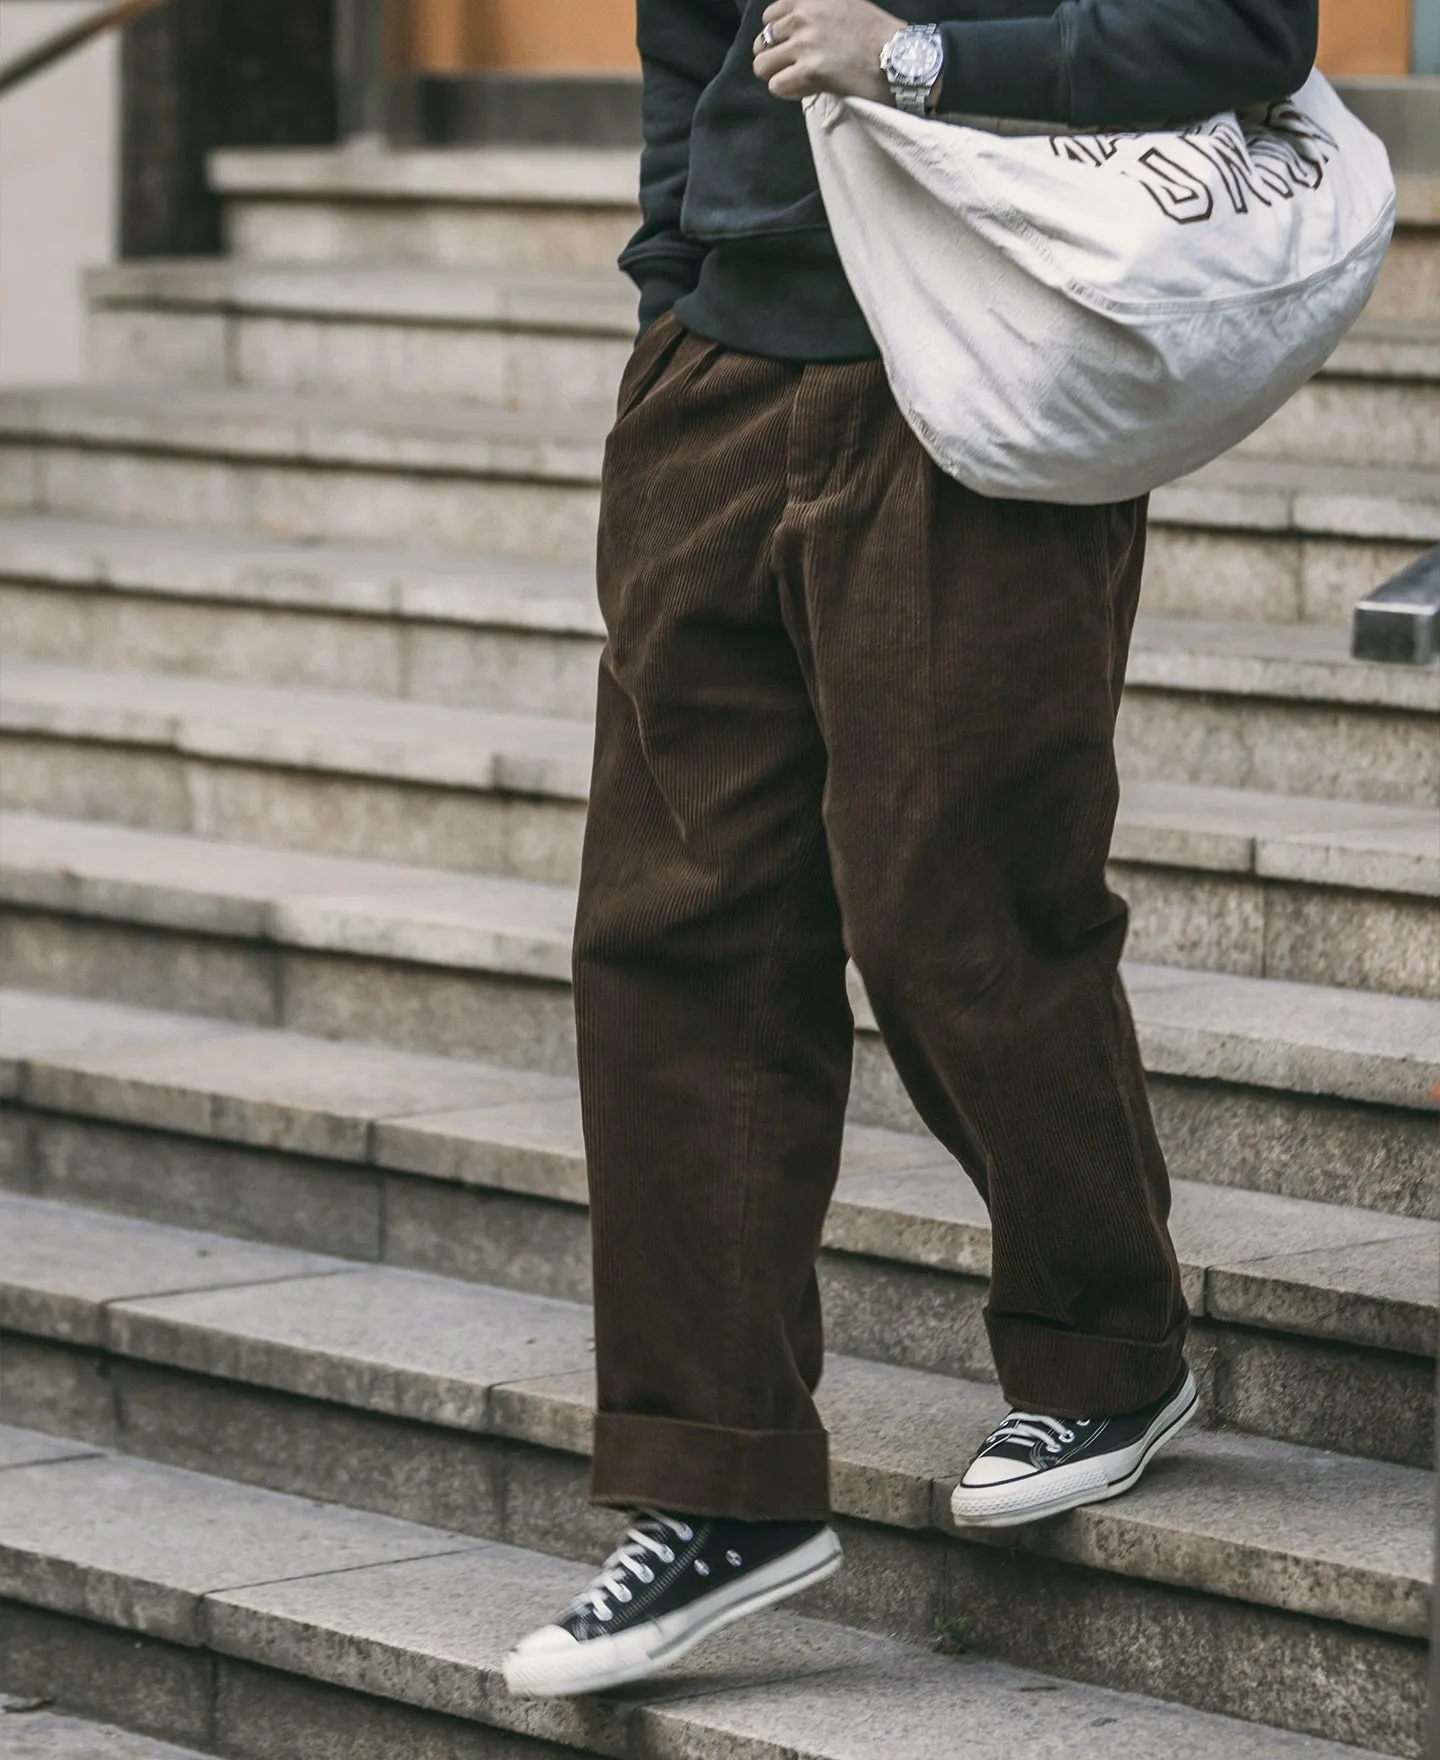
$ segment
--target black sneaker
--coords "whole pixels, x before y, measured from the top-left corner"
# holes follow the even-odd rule
[[[747,1522],[647,1513],[637,1517],[622,1543],[583,1592],[557,1620],[525,1636],[504,1660],[504,1676],[510,1692],[518,1696],[565,1696],[598,1691],[645,1678],[718,1629],[823,1580],[840,1567],[842,1549],[837,1535],[822,1523]]]
[[[996,1527],[1016,1525],[1116,1496],[1133,1487],[1156,1450],[1180,1431],[1193,1414],[1197,1403],[1196,1383],[1188,1366],[1183,1366],[1177,1380],[1160,1399],[1132,1414],[1102,1419],[1064,1419],[1013,1410],[984,1443],[951,1496],[952,1513],[959,1524]]]

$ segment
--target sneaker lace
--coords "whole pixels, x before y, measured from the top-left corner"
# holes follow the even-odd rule
[[[644,1586],[654,1581],[655,1571],[649,1560],[654,1559],[664,1566],[673,1563],[675,1556],[672,1539],[687,1545],[694,1537],[692,1528],[680,1518],[656,1512],[642,1512],[627,1532],[624,1539],[606,1561],[588,1587],[575,1600],[566,1613],[591,1613],[603,1623],[613,1618],[612,1602],[628,1603],[634,1595],[627,1578],[633,1578]]]
[[[1064,1420],[1045,1415],[1028,1413],[1016,1410],[1011,1412],[1001,1424],[986,1438],[985,1447],[1008,1441],[1021,1441],[1041,1443],[1050,1454],[1059,1453],[1061,1446],[1075,1441],[1075,1430]],[[1090,1419],[1075,1420],[1076,1427],[1088,1427]]]

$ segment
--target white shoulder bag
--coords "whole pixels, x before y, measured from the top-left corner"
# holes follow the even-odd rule
[[[1140,495],[1219,456],[1273,414],[1323,362],[1367,303],[1394,226],[1395,190],[1385,150],[1317,72],[1292,99],[1163,133],[1012,133],[912,116],[869,100],[824,96],[806,101],[807,120],[822,196],[846,274],[879,346],[897,402],[928,452],[945,471],[985,496],[1093,504]]]

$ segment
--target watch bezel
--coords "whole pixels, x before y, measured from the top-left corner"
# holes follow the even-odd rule
[[[929,91],[944,72],[944,47],[937,27],[912,25],[896,33],[885,44],[880,57],[881,67],[893,87],[899,87],[911,92]],[[928,65],[924,71],[910,72],[895,66],[895,57],[901,45],[907,48],[926,49]]]

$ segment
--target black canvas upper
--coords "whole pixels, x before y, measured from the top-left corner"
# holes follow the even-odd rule
[[[1095,1419],[1049,1418],[1014,1411],[978,1451],[978,1456],[1013,1461],[1018,1469],[1029,1468],[1044,1471],[1128,1448],[1143,1438],[1157,1417],[1182,1392],[1189,1374],[1188,1366],[1183,1366],[1175,1381],[1163,1395],[1140,1410],[1119,1416]]]
[[[621,1547],[585,1594],[556,1622],[580,1641],[613,1636],[677,1611],[806,1543],[824,1530],[824,1523],[750,1522],[672,1516],[664,1520],[642,1516],[635,1524],[670,1555],[668,1559],[646,1549]],[[622,1584],[628,1600],[605,1587],[602,1579],[609,1573]],[[619,1562],[627,1551],[636,1555],[641,1571]],[[609,1612],[604,1619],[594,1605],[595,1596]]]
[[[875,345],[845,280],[826,224],[800,104],[774,99],[752,72],[752,48],[768,0],[638,0],[638,39],[644,73],[641,197],[643,224],[620,259],[639,287],[642,326],[673,305],[686,327],[745,352],[807,361],[873,356]],[[946,53],[942,106],[948,112],[1117,129],[1191,118],[1290,94],[1303,83],[1314,61],[1319,0],[884,0],[885,10],[908,21],[941,23]]]

